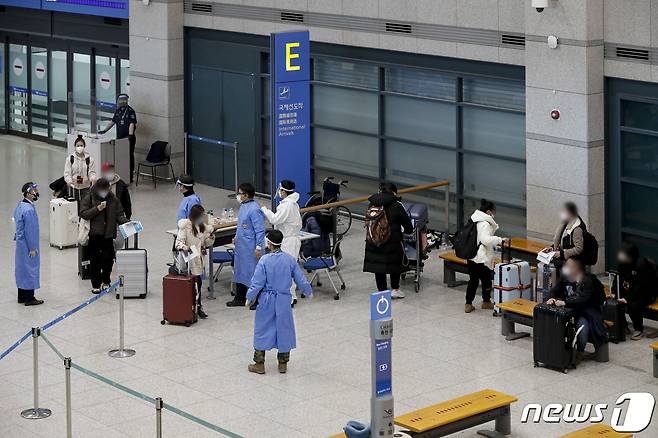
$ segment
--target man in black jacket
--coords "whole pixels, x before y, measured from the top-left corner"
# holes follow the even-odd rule
[[[88,246],[90,261],[90,271],[92,286],[92,293],[97,294],[111,284],[110,276],[114,262],[115,255],[114,250],[114,240],[117,234],[117,226],[128,222],[123,210],[121,203],[115,195],[110,191],[110,183],[105,179],[101,178],[95,183],[90,192],[81,202],[80,217],[89,221],[89,239]]]
[[[603,286],[596,277],[585,272],[585,268],[582,262],[577,258],[570,258],[564,264],[560,279],[550,291],[550,297],[546,304],[570,308],[575,311],[577,338],[577,363],[582,360],[587,342],[591,342],[596,349],[607,342],[607,332],[603,324],[602,307],[605,297]]]
[[[619,290],[620,294],[619,301],[627,304],[627,310],[633,324],[634,331],[631,337],[632,340],[638,340],[644,337],[644,330],[643,317],[645,308],[653,302],[657,286],[655,265],[645,258],[640,256],[638,247],[634,244],[629,242],[624,242],[618,252]]]
[[[115,173],[115,167],[113,163],[106,162],[101,165],[101,177],[107,180],[110,184],[112,193],[119,199],[123,208],[126,218],[130,221],[132,214],[132,205],[128,185],[122,180],[121,176]]]
[[[405,269],[403,263],[405,255],[403,245],[403,233],[409,234],[413,232],[413,225],[397,194],[397,187],[391,183],[383,183],[380,187],[380,191],[369,198],[370,205],[376,207],[383,207],[390,230],[390,236],[386,242],[378,246],[366,240],[363,272],[374,273],[378,291],[388,290],[387,281],[387,273],[390,277],[390,288],[393,299],[404,298],[404,294],[400,289],[400,278]]]

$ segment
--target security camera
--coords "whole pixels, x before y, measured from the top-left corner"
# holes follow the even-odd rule
[[[538,13],[540,13],[544,11],[544,9],[550,6],[549,3],[550,0],[532,0],[532,7],[536,9]]]

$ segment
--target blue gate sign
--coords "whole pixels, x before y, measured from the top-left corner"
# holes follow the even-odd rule
[[[271,35],[272,70],[274,79],[271,89],[273,106],[272,134],[273,144],[273,182],[272,190],[274,191],[277,183],[283,179],[288,179],[296,182],[296,190],[300,195],[300,204],[303,205],[308,197],[307,193],[311,190],[310,108],[310,86],[309,31],[275,33]]]

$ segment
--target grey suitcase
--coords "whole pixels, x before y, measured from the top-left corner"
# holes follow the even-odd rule
[[[125,239],[124,248],[116,252],[117,274],[124,276],[124,298],[145,298],[148,291],[148,273],[147,250],[138,248],[138,234],[134,234],[134,244],[133,248],[129,248],[128,239]]]

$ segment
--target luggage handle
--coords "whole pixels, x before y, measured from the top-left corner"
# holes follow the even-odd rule
[[[133,249],[139,249],[138,246],[138,233],[136,233],[132,236],[134,236],[134,244]],[[124,239],[124,249],[127,250],[129,249],[129,238],[125,238],[127,239]]]

